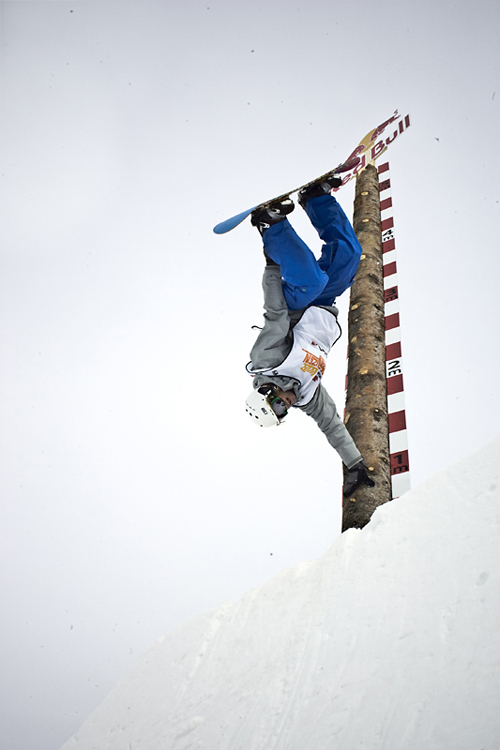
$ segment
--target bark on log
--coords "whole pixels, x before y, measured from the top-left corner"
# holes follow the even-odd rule
[[[349,498],[344,498],[343,508],[342,531],[352,528],[361,528],[367,524],[376,508],[391,499],[391,491],[386,380],[384,295],[379,187],[377,169],[370,164],[357,176],[354,209],[353,226],[363,250],[359,267],[351,290],[348,329],[348,384],[346,398],[345,424],[363,456],[375,482],[375,488],[361,487]]]

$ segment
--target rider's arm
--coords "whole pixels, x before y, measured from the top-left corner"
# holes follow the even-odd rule
[[[324,387],[320,385],[309,403],[304,406],[298,407],[314,419],[332,447],[338,452],[344,464],[349,468],[355,465],[362,457],[338,413],[334,402]]]
[[[256,340],[250,354],[252,366],[252,370],[268,368],[280,364],[290,351],[291,342],[290,321],[288,310],[283,294],[280,267],[275,265],[269,265],[265,267],[263,279],[264,303],[264,326]]]

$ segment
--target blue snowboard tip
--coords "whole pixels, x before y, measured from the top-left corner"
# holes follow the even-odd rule
[[[218,224],[214,227],[213,232],[220,235],[226,233],[230,231],[240,224],[243,220],[249,216],[256,207],[255,205],[254,207],[228,219]]]

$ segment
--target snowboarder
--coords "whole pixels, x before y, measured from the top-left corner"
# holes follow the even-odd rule
[[[251,351],[247,370],[253,377],[253,390],[246,402],[246,411],[255,423],[263,427],[279,425],[292,407],[300,408],[315,420],[348,469],[348,475],[344,485],[344,494],[347,498],[362,484],[374,486],[363,458],[345,427],[333,401],[321,383],[328,353],[341,334],[337,320],[338,310],[334,305],[335,299],[352,285],[362,251],[353,229],[343,210],[331,193],[331,189],[341,184],[340,178],[332,177],[326,182],[316,182],[298,193],[298,199],[324,243],[319,261],[293,229],[286,216],[294,210],[293,201],[288,198],[252,213],[251,220],[262,236],[266,261],[263,279],[265,323]]]

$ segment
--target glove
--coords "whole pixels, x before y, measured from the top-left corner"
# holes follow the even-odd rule
[[[374,480],[369,475],[368,468],[362,458],[360,461],[350,468],[344,485],[343,493],[344,497],[350,497],[357,488],[364,485],[372,488],[375,484]]]

